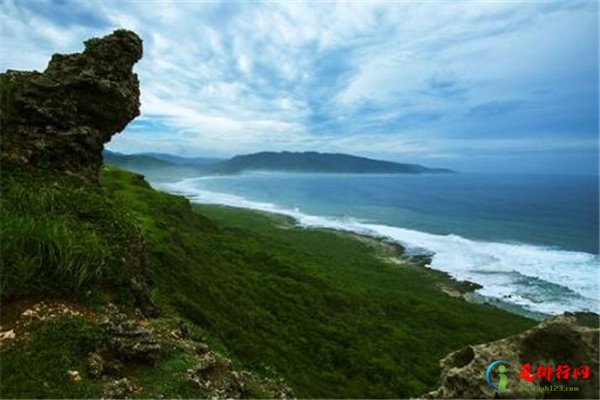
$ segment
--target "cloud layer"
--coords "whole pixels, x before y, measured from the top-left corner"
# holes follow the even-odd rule
[[[80,1],[6,1],[2,3],[2,69],[43,69],[51,53],[81,51],[83,40],[122,27],[134,30],[144,38],[145,56],[136,68],[142,84],[142,116],[111,142],[109,148],[122,152],[160,151],[186,155],[226,156],[263,150],[304,150],[337,151],[479,171],[504,171],[597,173],[598,129],[598,11],[596,2],[349,2],[272,2]]]

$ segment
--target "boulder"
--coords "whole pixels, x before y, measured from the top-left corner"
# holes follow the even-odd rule
[[[0,160],[4,168],[15,165],[21,167],[48,168],[78,176],[89,182],[98,182],[103,146],[115,134],[123,130],[130,121],[140,114],[140,94],[138,78],[132,71],[134,65],[142,56],[142,40],[132,31],[118,30],[107,36],[86,40],[83,53],[53,55],[44,73],[11,71],[0,74],[0,91],[2,98],[0,110],[1,137]]]
[[[427,394],[425,398],[463,399],[498,398],[598,398],[599,390],[599,338],[600,332],[598,315],[590,313],[567,313],[561,316],[553,317],[522,333],[489,343],[465,347],[450,354],[441,360],[441,386],[436,390]],[[485,376],[488,366],[496,360],[504,360],[508,363],[504,369],[507,380],[506,391],[496,393],[487,383]],[[557,365],[568,365],[573,369],[586,364],[590,370],[590,377],[586,379],[558,379],[555,375]],[[551,380],[534,378],[533,383],[520,378],[521,368],[529,362],[534,375],[539,365],[546,367],[550,365],[553,369]],[[552,386],[579,386],[578,392],[562,392],[540,391],[540,386]],[[493,368],[490,375],[490,382],[498,382],[499,376],[497,369]]]

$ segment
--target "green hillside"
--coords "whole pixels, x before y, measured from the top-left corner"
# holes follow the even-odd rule
[[[82,185],[78,179],[55,173],[2,171],[2,292],[4,324],[18,304],[39,299],[60,299],[95,313],[109,300],[128,311],[147,303],[146,292],[162,317],[147,322],[159,330],[181,320],[194,335],[233,359],[236,366],[252,370],[260,376],[283,377],[298,397],[414,397],[437,387],[440,358],[464,345],[494,340],[533,326],[535,322],[488,306],[473,304],[448,296],[438,289],[439,283],[452,284],[398,254],[398,249],[370,240],[332,231],[296,228],[284,217],[215,206],[192,206],[185,198],[152,190],[140,176],[105,166],[101,179],[102,186]],[[100,385],[85,374],[80,386],[66,380],[67,369],[86,370],[81,366],[93,346],[106,340],[100,325],[74,318],[33,326],[28,334],[33,338],[3,346],[0,355],[3,378],[0,384],[1,397],[98,397]],[[131,367],[130,380],[145,388],[137,397],[161,394],[168,397],[194,397],[194,393],[183,377],[194,359],[186,348],[166,342],[156,367]],[[147,282],[147,288],[138,293],[130,289],[131,278]],[[50,382],[51,390],[31,382]],[[66,337],[60,346],[53,344],[59,337]],[[260,397],[260,388],[249,394]],[[400,257],[400,261],[392,262],[389,257]]]
[[[345,154],[337,153],[299,152],[282,151],[284,152],[262,152],[251,154],[239,155],[214,165],[212,171],[220,173],[236,173],[244,171],[259,170],[300,172],[345,173],[406,173],[410,174],[429,173],[443,173],[454,172],[447,169],[429,168],[421,165],[378,160]]]

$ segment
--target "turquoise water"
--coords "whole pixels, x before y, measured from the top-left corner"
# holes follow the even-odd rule
[[[534,312],[557,313],[568,310],[598,310],[598,280],[599,249],[598,178],[590,176],[501,175],[475,174],[397,175],[353,175],[266,173],[257,172],[241,175],[190,179],[165,186],[168,190],[184,193],[197,202],[219,203],[286,213],[294,216],[307,225],[328,226],[388,237],[401,243],[413,251],[433,254],[432,266],[446,271],[460,279],[468,279],[485,285],[480,294],[515,303]]]

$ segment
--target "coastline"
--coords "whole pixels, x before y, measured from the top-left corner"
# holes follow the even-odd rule
[[[193,203],[204,204],[216,204],[288,216],[295,221],[296,225],[316,228],[331,229],[379,238],[385,238],[404,246],[408,255],[432,255],[429,264],[432,269],[450,274],[456,280],[473,282],[482,286],[474,295],[467,295],[471,301],[481,303],[491,302],[499,307],[538,319],[567,312],[589,311],[598,313],[597,285],[585,277],[598,274],[597,265],[600,260],[598,255],[525,242],[492,240],[454,234],[452,229],[441,233],[432,233],[425,229],[407,228],[403,225],[380,219],[361,219],[351,214],[338,215],[333,212],[309,212],[296,207],[302,207],[302,201],[289,203],[283,206],[267,197],[258,200],[225,191],[209,191],[194,178],[170,182],[153,182],[157,189],[184,196]]]
[[[538,321],[544,320],[554,316],[529,310],[517,305],[481,295],[476,291],[483,287],[472,281],[455,279],[449,272],[436,269],[430,266],[431,256],[424,254],[407,254],[406,248],[399,243],[387,237],[367,234],[339,228],[305,226],[296,218],[284,213],[273,212],[244,207],[239,207],[223,204],[207,204],[192,201],[194,207],[199,208],[207,206],[234,210],[240,212],[254,213],[283,221],[278,226],[285,229],[304,229],[328,232],[332,234],[350,237],[368,245],[379,258],[388,263],[403,268],[416,268],[439,279],[436,289],[453,298],[459,298],[467,302],[486,305],[524,317]]]

